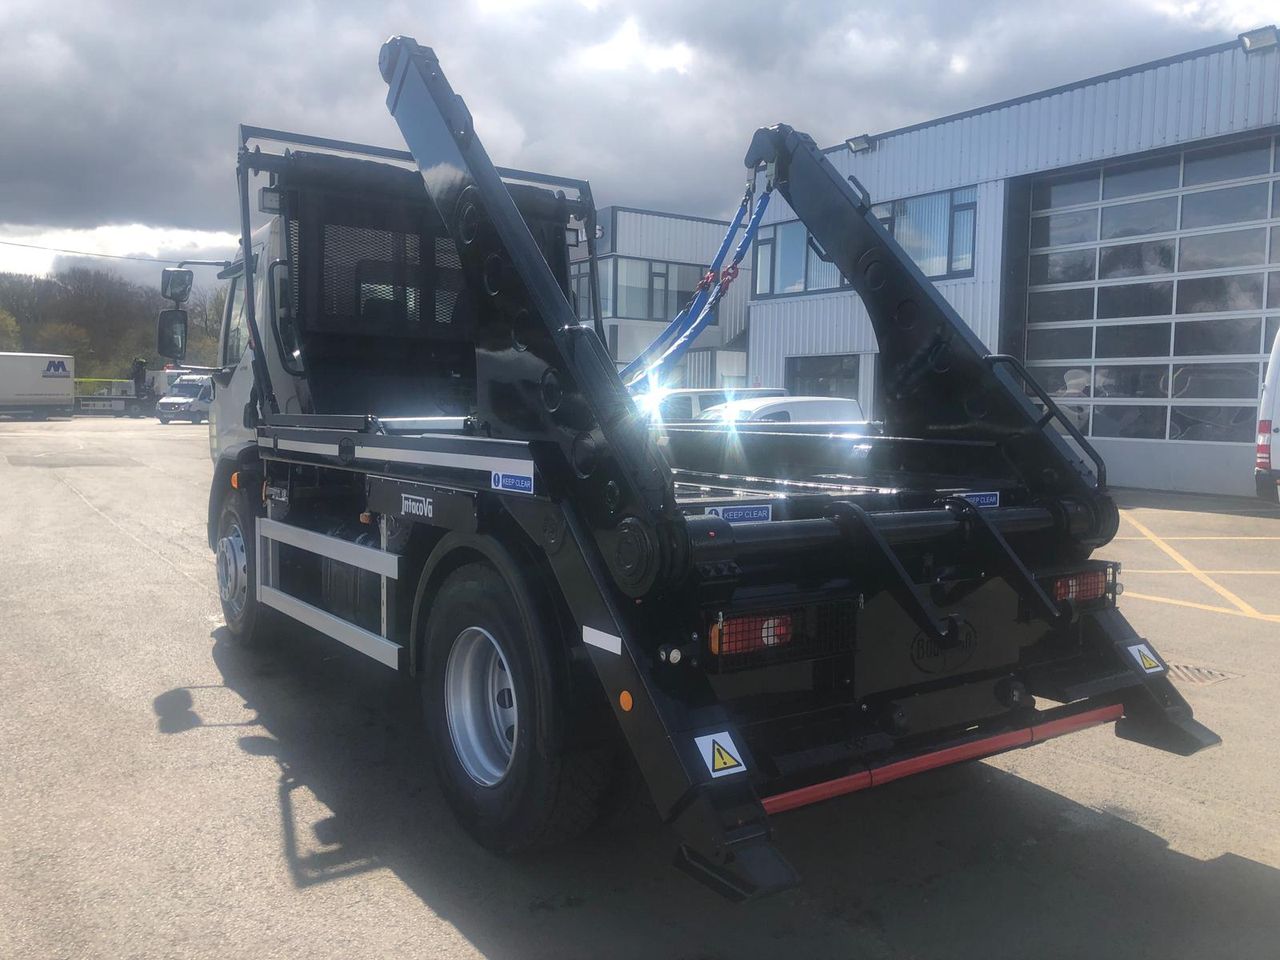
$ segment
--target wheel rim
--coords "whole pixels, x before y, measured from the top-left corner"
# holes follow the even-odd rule
[[[454,751],[463,768],[476,783],[488,787],[498,785],[509,770],[519,731],[514,687],[507,665],[507,658],[498,641],[484,628],[473,626],[463,630],[455,640],[448,659],[445,678],[445,710]]]
[[[247,602],[248,582],[247,553],[243,536],[239,524],[233,521],[226,533],[218,542],[216,562],[219,591],[222,602],[226,605],[233,618],[239,618]]]

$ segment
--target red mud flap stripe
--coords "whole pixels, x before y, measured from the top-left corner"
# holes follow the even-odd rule
[[[768,814],[780,813],[820,801],[881,785],[921,772],[1026,746],[1090,727],[1119,720],[1123,713],[1122,705],[1116,704],[1041,723],[1025,729],[1000,734],[878,767],[764,798],[761,803]]]

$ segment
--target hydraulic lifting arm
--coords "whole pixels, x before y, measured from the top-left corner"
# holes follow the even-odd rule
[[[669,466],[649,434],[596,331],[581,325],[473,129],[471,116],[462,98],[453,92],[433,51],[406,37],[388,40],[380,54],[380,70],[389,87],[387,103],[422,173],[428,192],[456,245],[470,288],[477,291],[477,416],[492,436],[536,442],[560,453],[556,463],[540,464],[541,471],[579,507],[620,589],[640,597],[682,563],[680,527]]]
[[[1105,488],[1105,470],[1100,457],[1048,397],[1041,395],[1042,410],[1027,396],[1025,372],[1015,358],[992,355],[872,213],[869,194],[851,177],[846,180],[808,137],[783,124],[756,131],[744,161],[750,170],[765,166],[766,175],[808,229],[824,258],[835,264],[863,302],[877,338],[884,376],[882,417],[887,436],[998,442],[1035,496],[1048,501],[1070,500],[1087,508],[1094,520],[1080,541],[1090,549],[1110,541],[1119,519]],[[1087,466],[1050,422],[1056,418],[1093,464]]]

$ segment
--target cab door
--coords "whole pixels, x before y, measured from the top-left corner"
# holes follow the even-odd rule
[[[220,452],[234,445],[255,439],[256,432],[244,425],[244,409],[250,398],[254,380],[250,340],[245,312],[244,277],[242,269],[232,276],[219,341],[219,371],[213,375],[214,389],[209,411],[211,457],[216,461]]]

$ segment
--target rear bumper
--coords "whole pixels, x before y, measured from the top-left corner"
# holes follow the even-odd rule
[[[1002,732],[947,745],[915,756],[867,768],[835,779],[764,797],[761,802],[767,814],[775,814],[878,786],[919,773],[1032,745],[1073,732],[1120,720],[1124,712],[1122,704],[1116,703],[1102,706],[1074,705],[1043,712],[1035,723],[1020,729]]]

